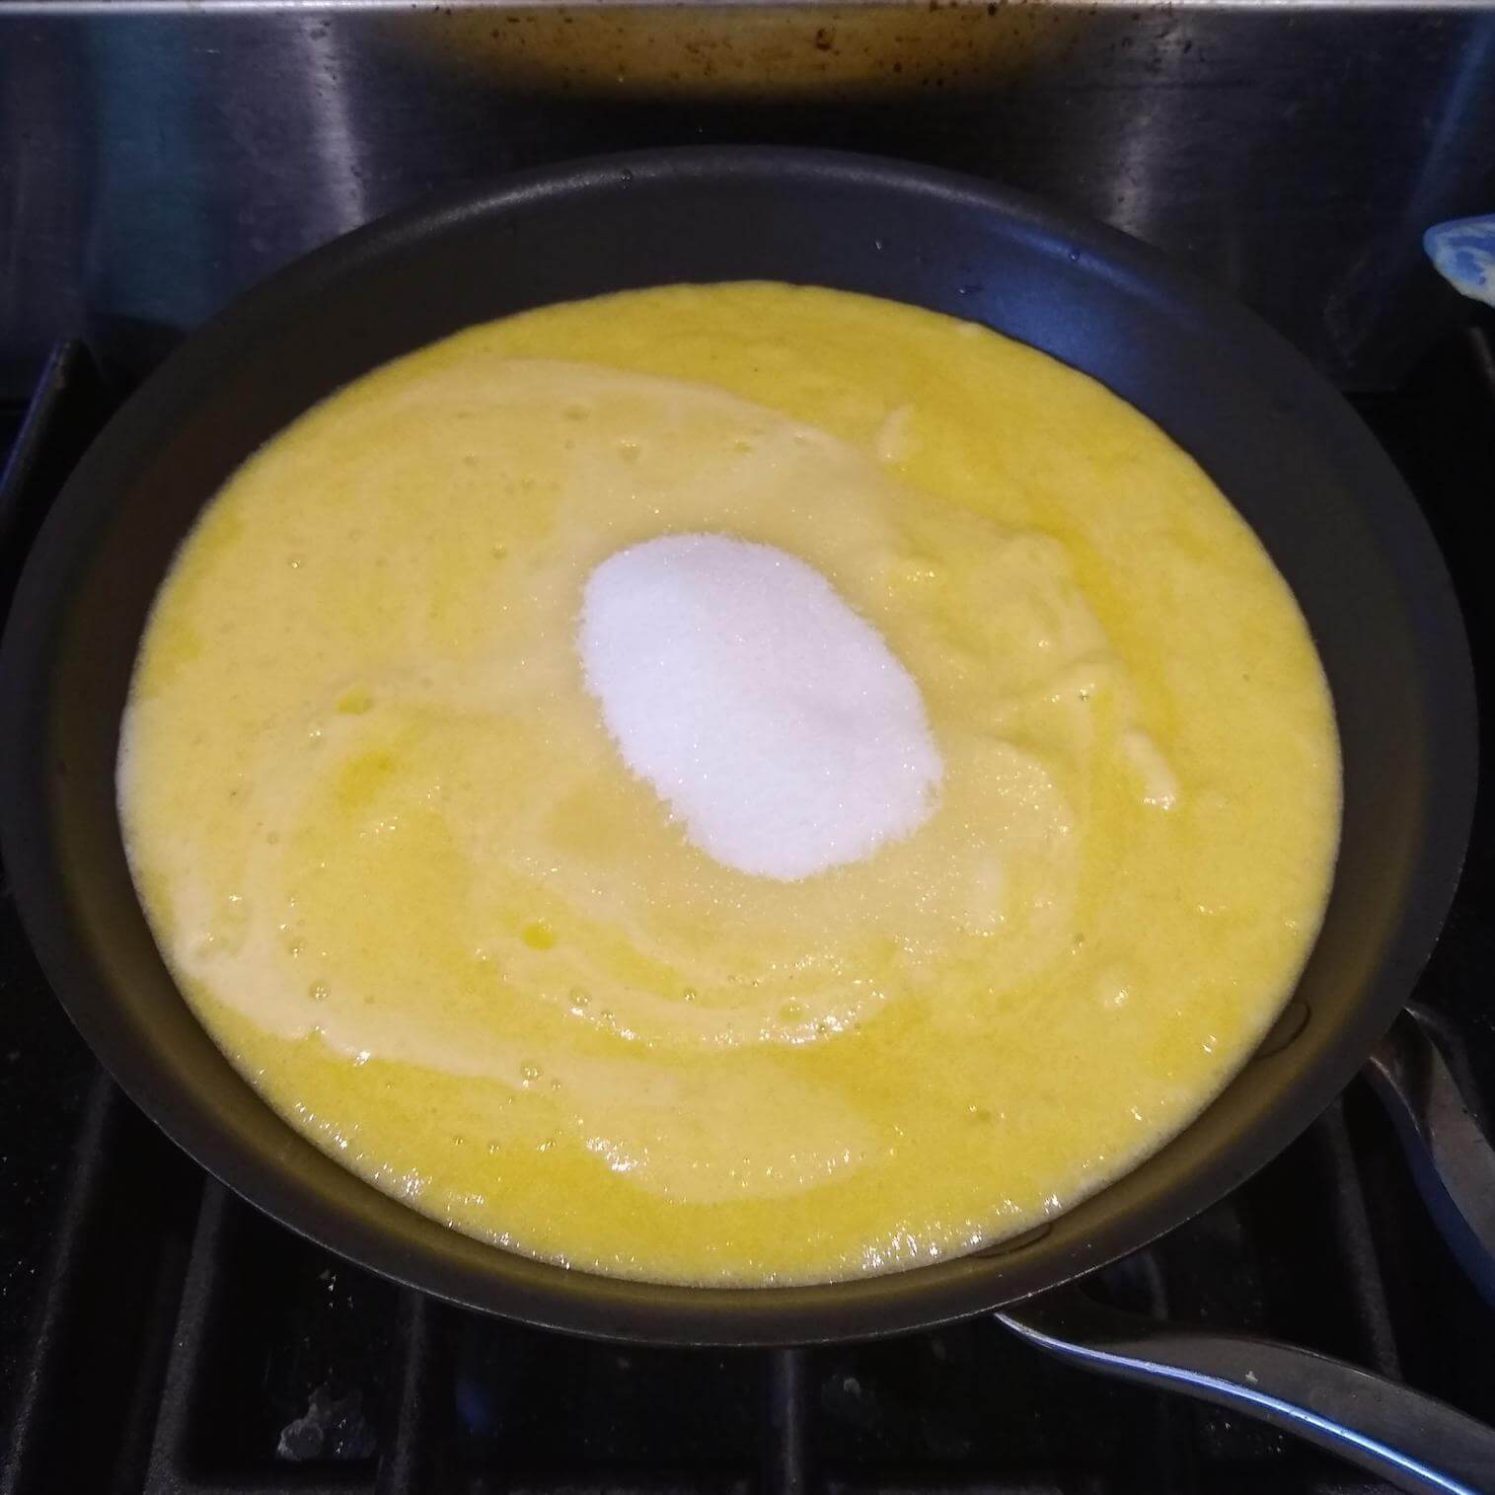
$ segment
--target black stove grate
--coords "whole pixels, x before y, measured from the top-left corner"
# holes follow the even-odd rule
[[[103,1078],[53,1002],[21,933],[7,890],[0,904],[0,1400],[8,1430],[0,1495],[270,1495],[622,1492],[989,1492],[993,1495],[1166,1495],[1170,1492],[1369,1492],[1387,1488],[1276,1432],[1216,1409],[1098,1379],[1037,1353],[990,1319],[867,1345],[776,1351],[639,1350],[535,1331],[455,1310],[362,1272],[280,1228],[204,1177]],[[1474,1293],[1426,1220],[1384,1116],[1359,1082],[1299,1142],[1227,1201],[1101,1277],[1098,1292],[1146,1312],[1289,1339],[1401,1378],[1495,1422],[1495,1315]],[[1359,402],[1418,492],[1451,559],[1480,665],[1495,668],[1495,604],[1483,577],[1484,507],[1495,494],[1495,360],[1488,331],[1473,330],[1429,361],[1405,389]],[[21,557],[60,481],[111,405],[106,386],[81,348],[69,344],[52,359],[15,444],[0,501],[0,581],[7,601]],[[1495,1100],[1495,1013],[1485,985],[1495,966],[1495,826],[1485,803],[1454,917],[1419,993],[1459,1039],[1455,1056],[1487,1104]]]

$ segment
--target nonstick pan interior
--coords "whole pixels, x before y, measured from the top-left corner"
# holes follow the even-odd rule
[[[1473,793],[1474,717],[1467,648],[1443,565],[1409,494],[1349,408],[1287,345],[1221,295],[1189,282],[1133,241],[975,182],[898,164],[826,153],[705,149],[621,157],[514,177],[362,230],[301,261],[239,302],[166,362],[90,450],[58,500],[23,579],[4,646],[0,828],[14,892],[47,971],[73,1019],[130,1094],[200,1162],[269,1213],[353,1259],[442,1296],[544,1325],[647,1341],[749,1343],[865,1336],[930,1324],[1032,1293],[1135,1248],[1223,1195],[1301,1131],[1348,1079],[1408,993],[1446,911],[1465,843]],[[465,325],[543,303],[649,284],[763,277],[867,292],[982,321],[1092,374],[1153,418],[1201,463],[1254,527],[1300,598],[1331,681],[1345,753],[1343,850],[1323,930],[1290,1008],[1258,1054],[1193,1125],[1138,1169],[1039,1231],[971,1256],[869,1280],[806,1289],[706,1290],[613,1281],[530,1261],[454,1233],[351,1176],[283,1123],[230,1067],[180,999],[152,941],[129,880],[115,810],[113,776],[120,714],[145,613],[173,552],[203,504],[247,454],[310,404],[369,368]]]

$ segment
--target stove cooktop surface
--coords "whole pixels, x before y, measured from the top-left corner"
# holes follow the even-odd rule
[[[868,1345],[779,1351],[640,1350],[551,1335],[462,1312],[369,1275],[283,1230],[206,1178],[119,1095],[66,1023],[21,933],[7,885],[0,899],[0,1417],[9,1442],[0,1465],[0,1495],[146,1491],[153,1495],[301,1492],[680,1491],[1121,1492],[1372,1491],[1386,1487],[1283,1435],[1209,1407],[1092,1377],[1037,1353],[990,1319]],[[1152,1314],[1285,1339],[1366,1365],[1495,1423],[1495,1317],[1456,1267],[1419,1202],[1387,1121],[1361,1081],[1298,1142],[1233,1197],[1096,1280],[1099,1296]],[[1495,604],[1483,574],[1484,510],[1495,482],[1495,348],[1488,328],[1472,327],[1429,359],[1401,390],[1356,401],[1411,483],[1451,561],[1482,679],[1495,678]],[[0,606],[6,606],[28,544],[64,476],[119,397],[78,343],[59,345],[27,409],[0,411],[0,440],[12,448],[0,504]],[[1495,823],[1484,795],[1464,880],[1444,938],[1417,992],[1453,1038],[1453,1058],[1476,1100],[1495,1105]]]

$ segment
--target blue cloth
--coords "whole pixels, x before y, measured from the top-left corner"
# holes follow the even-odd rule
[[[1437,271],[1462,294],[1495,307],[1495,214],[1448,221],[1429,228],[1423,236],[1423,245]]]

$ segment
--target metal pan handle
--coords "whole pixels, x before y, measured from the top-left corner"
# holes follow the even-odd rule
[[[1495,1151],[1483,1133],[1437,1042],[1437,1020],[1416,1006],[1408,1006],[1372,1054],[1364,1072],[1389,1113],[1406,1153],[1416,1185],[1450,1249],[1485,1300],[1495,1308]]]
[[[1316,1444],[1415,1495],[1491,1495],[1495,1490],[1495,1432],[1443,1403],[1344,1362],[1276,1342],[1172,1324],[1105,1307],[1071,1284],[1006,1308],[996,1317],[1025,1340],[1077,1365],[1122,1379],[1185,1394],[1248,1414]]]

